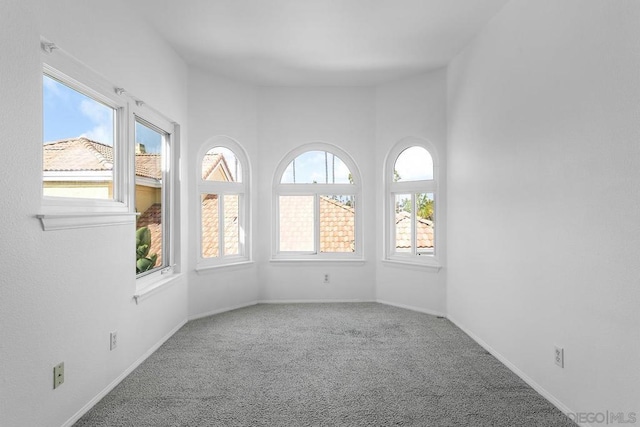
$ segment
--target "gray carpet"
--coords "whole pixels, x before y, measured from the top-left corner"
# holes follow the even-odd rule
[[[258,305],[189,322],[120,384],[77,422],[75,426],[446,426],[575,426],[569,419],[446,319],[374,303],[352,304],[304,304]]]

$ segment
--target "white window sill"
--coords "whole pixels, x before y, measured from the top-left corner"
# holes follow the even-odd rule
[[[180,273],[156,273],[136,280],[136,285],[137,289],[133,296],[137,304],[151,296],[158,293],[163,290],[178,282],[183,275]]]
[[[40,214],[35,216],[42,222],[43,231],[49,231],[70,229],[96,227],[116,225],[129,224],[134,223],[137,215],[136,213],[120,212],[122,213],[83,213],[53,214]]]
[[[233,262],[221,264],[204,264],[198,265],[195,269],[196,272],[199,273],[209,272],[213,270],[230,269],[238,269],[242,268],[247,267],[254,264],[254,261],[250,260],[245,260],[243,261]]]
[[[439,272],[442,266],[437,260],[433,259],[426,261],[428,262],[420,261],[413,261],[409,259],[386,258],[388,259],[382,259],[383,263],[400,267],[414,267],[418,269],[423,269],[434,270],[435,272]]]

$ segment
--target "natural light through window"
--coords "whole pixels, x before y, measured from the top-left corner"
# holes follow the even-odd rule
[[[43,196],[54,197],[114,200],[114,151],[117,147],[115,142],[116,114],[114,108],[76,89],[45,73],[43,77]]]
[[[166,151],[165,146],[168,135],[150,124],[136,119],[135,126],[135,204],[136,212],[139,213],[136,226],[136,274],[146,273],[168,265],[165,241],[167,220],[166,215],[166,207],[164,201],[166,192],[164,186],[164,169]]]
[[[199,176],[200,253],[200,267],[225,265],[249,260],[248,243],[248,183],[246,168],[247,161],[242,150],[236,142],[226,138],[220,138],[226,144],[212,147],[205,151],[201,158]]]
[[[426,148],[420,145],[408,145],[397,145],[390,153],[387,162],[386,182],[388,206],[387,223],[387,259],[408,262],[429,263],[428,259],[433,259],[436,253],[436,203],[437,183],[434,175],[435,169],[432,155]]]
[[[360,191],[360,183],[353,163],[347,155],[334,147],[323,148],[323,144],[314,144],[307,150],[300,148],[292,153],[281,163],[275,186],[275,191],[277,215],[274,254],[275,259],[345,259],[361,257],[361,249],[358,243],[358,214],[356,206]]]

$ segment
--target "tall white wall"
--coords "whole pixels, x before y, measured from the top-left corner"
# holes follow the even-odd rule
[[[448,315],[511,364],[566,410],[577,412],[640,412],[640,341],[638,333],[640,322],[640,205],[639,201],[640,125],[640,2],[629,0],[512,0],[488,25],[480,36],[455,59],[448,69],[448,301]],[[555,345],[565,347],[565,369],[555,366],[553,356]]]
[[[0,257],[2,264],[0,279],[0,357],[3,367],[2,384],[0,388],[0,423],[4,426],[59,426],[65,423],[156,344],[187,318],[187,287],[184,279],[136,305],[134,301],[135,277],[133,270],[134,224],[62,231],[43,231],[35,215],[40,213],[42,149],[42,69],[40,57],[40,35],[45,36],[114,83],[123,87],[182,125],[186,125],[186,68],[180,59],[121,2],[39,1],[3,0],[0,9],[0,161],[2,216],[0,223]],[[53,366],[65,362],[65,382],[60,388],[52,390]],[[109,352],[109,333],[118,329],[119,342],[117,350]]]
[[[189,72],[189,112],[190,134],[188,160],[185,175],[189,181],[189,190],[192,202],[189,206],[189,313],[192,318],[256,302],[258,295],[257,268],[255,263],[246,265],[220,268],[196,272],[200,228],[198,222],[199,198],[197,184],[201,168],[198,154],[207,141],[216,136],[226,136],[233,139],[243,147],[247,154],[251,167],[252,188],[256,188],[258,174],[261,167],[257,143],[257,94],[255,88],[193,68]],[[252,230],[256,230],[257,218],[262,210],[257,204],[257,190],[250,195],[253,208]]]
[[[258,98],[259,115],[258,120],[259,145],[258,150],[260,165],[258,182],[256,187],[259,193],[258,232],[255,240],[259,265],[260,289],[260,299],[270,301],[315,300],[373,300],[375,295],[374,287],[375,249],[378,239],[375,223],[375,177],[378,172],[374,168],[375,115],[374,102],[374,92],[373,88],[328,87],[306,88],[266,87],[259,89]],[[363,209],[363,224],[365,263],[307,262],[271,262],[272,221],[272,186],[275,169],[286,154],[296,147],[309,142],[324,142],[334,144],[349,154],[359,167],[363,182],[363,197],[359,208]],[[330,284],[324,284],[322,276],[326,273],[330,274]]]
[[[444,314],[446,310],[446,201],[447,197],[446,176],[446,73],[443,69],[410,78],[381,85],[376,88],[376,156],[375,160],[376,206],[376,232],[381,240],[384,227],[384,188],[383,173],[385,161],[389,152],[397,142],[408,137],[418,138],[427,141],[435,148],[440,167],[437,200],[437,256],[444,267],[438,271],[432,268],[409,266],[403,264],[383,262],[384,249],[381,243],[376,246],[376,298],[387,303],[436,314]]]

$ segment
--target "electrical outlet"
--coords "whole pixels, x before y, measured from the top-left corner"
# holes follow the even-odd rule
[[[323,283],[326,284],[330,283],[330,281],[329,274],[325,273],[324,276],[324,278]]]
[[[110,333],[110,351],[114,350],[117,346],[117,331],[114,331]]]
[[[554,356],[555,364],[562,368],[564,368],[564,349],[556,346]]]
[[[53,376],[54,378],[53,385],[54,390],[64,383],[64,362],[61,362],[61,363],[53,367]]]

